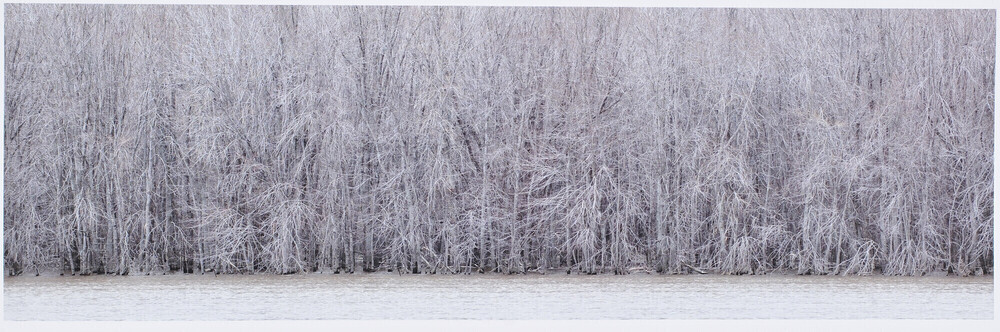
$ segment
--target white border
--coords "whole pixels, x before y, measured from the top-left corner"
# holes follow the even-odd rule
[[[3,320],[0,324],[0,331],[115,331],[120,330],[185,331],[275,331],[313,329],[358,331],[379,330],[406,331],[513,331],[550,329],[579,331],[654,330],[661,328],[676,328],[680,330],[796,330],[819,331],[867,330],[946,331],[979,331],[998,330],[997,313],[1000,309],[996,293],[998,283],[994,273],[994,320],[931,321],[917,320],[672,320],[650,321],[377,321],[248,321],[94,322],[20,322]],[[610,1],[606,0],[567,1],[563,0],[499,0],[493,1],[471,0],[345,1],[293,0],[289,1],[241,0],[108,1],[44,0],[27,2],[36,3],[198,4],[231,4],[267,5],[286,4],[322,5],[446,5],[617,7],[741,7],[764,8],[896,8],[999,9],[1000,2],[988,0],[953,0],[949,1],[915,0],[820,1],[807,3],[791,0],[707,0],[703,1],[683,0],[653,2],[637,0]],[[1000,203],[1000,184],[995,179],[1000,168],[994,156],[994,221],[998,218],[996,208]],[[998,147],[997,140],[1000,136],[1000,119],[994,113],[994,154]],[[994,222],[994,253],[1000,245]],[[999,67],[995,62],[994,81],[1000,83]],[[997,108],[996,97],[1000,92],[995,83],[994,92],[994,112]],[[1000,45],[996,46],[995,61],[1000,54]],[[0,75],[0,90],[4,87],[4,77]],[[0,147],[0,165],[3,161],[3,147]],[[4,62],[4,52],[0,52],[0,65]],[[1000,19],[996,19],[997,31],[1000,32]],[[4,15],[0,15],[0,27],[4,24]],[[0,304],[0,318],[3,317],[3,304]],[[4,136],[4,128],[0,125],[0,136]],[[4,206],[0,204],[0,217]],[[4,173],[0,172],[0,184]],[[0,242],[4,238],[0,231]]]
[[[273,332],[310,330],[353,331],[464,331],[468,332],[489,331],[515,332],[540,330],[553,331],[659,331],[663,330],[696,331],[863,331],[871,330],[928,331],[989,331],[996,327],[995,321],[903,320],[698,320],[569,321],[480,321],[476,320],[454,321],[395,321],[267,321],[199,322],[195,321],[141,322],[4,322],[5,331],[71,331],[75,332],[92,331],[98,332],[117,331],[189,331],[193,329],[200,331],[269,331]]]

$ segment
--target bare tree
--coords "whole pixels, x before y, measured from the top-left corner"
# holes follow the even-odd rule
[[[72,273],[148,273],[162,271],[248,273],[391,271],[402,273],[540,272],[623,273],[635,272],[748,274],[787,271],[803,274],[921,274],[938,270],[963,275],[993,272],[992,156],[995,14],[976,10],[817,10],[569,8],[30,5],[6,4],[4,258],[10,275],[54,269]]]

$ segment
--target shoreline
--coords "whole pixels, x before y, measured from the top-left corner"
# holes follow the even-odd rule
[[[526,277],[537,276],[552,277],[559,276],[588,277],[611,276],[620,277],[641,276],[654,276],[675,277],[680,276],[701,277],[705,276],[726,277],[766,277],[771,276],[794,277],[895,277],[918,278],[993,278],[993,273],[972,274],[965,276],[945,271],[934,271],[920,275],[894,275],[878,273],[864,274],[802,274],[787,270],[780,270],[754,274],[730,274],[709,272],[705,273],[660,273],[653,271],[637,271],[629,274],[599,273],[592,274],[575,272],[569,273],[560,269],[552,269],[545,273],[538,271],[530,271],[522,273],[479,272],[465,273],[398,273],[394,271],[352,272],[337,272],[332,270],[309,272],[302,272],[282,274],[265,272],[243,273],[216,273],[212,272],[198,273],[185,273],[178,271],[153,271],[125,275],[113,274],[75,274],[61,273],[57,271],[39,271],[38,275],[25,273],[14,275],[4,274],[4,279],[13,278],[25,278],[40,277],[44,278],[65,277],[69,278],[84,277],[145,277],[186,276],[269,276],[278,277],[301,276],[320,276],[324,275],[339,276],[397,276],[401,277],[410,276],[450,276],[517,277]]]

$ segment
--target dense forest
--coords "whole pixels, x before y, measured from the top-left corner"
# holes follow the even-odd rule
[[[385,271],[404,273],[759,273],[919,275],[942,271],[962,275],[993,272],[993,132],[996,13],[991,10],[858,10],[263,6],[62,5],[7,4],[5,10],[4,261],[8,275],[59,270],[76,274],[132,274],[174,270],[190,273],[267,273]]]

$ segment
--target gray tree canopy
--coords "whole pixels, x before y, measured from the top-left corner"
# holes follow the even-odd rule
[[[818,10],[574,8],[80,5],[6,4],[4,257],[9,275],[52,268],[77,273],[136,273],[172,269],[226,273],[381,270],[409,273],[530,272],[558,269],[583,273],[664,272],[871,274],[918,275],[935,270],[965,275],[993,269],[993,146],[995,11],[980,10]]]

